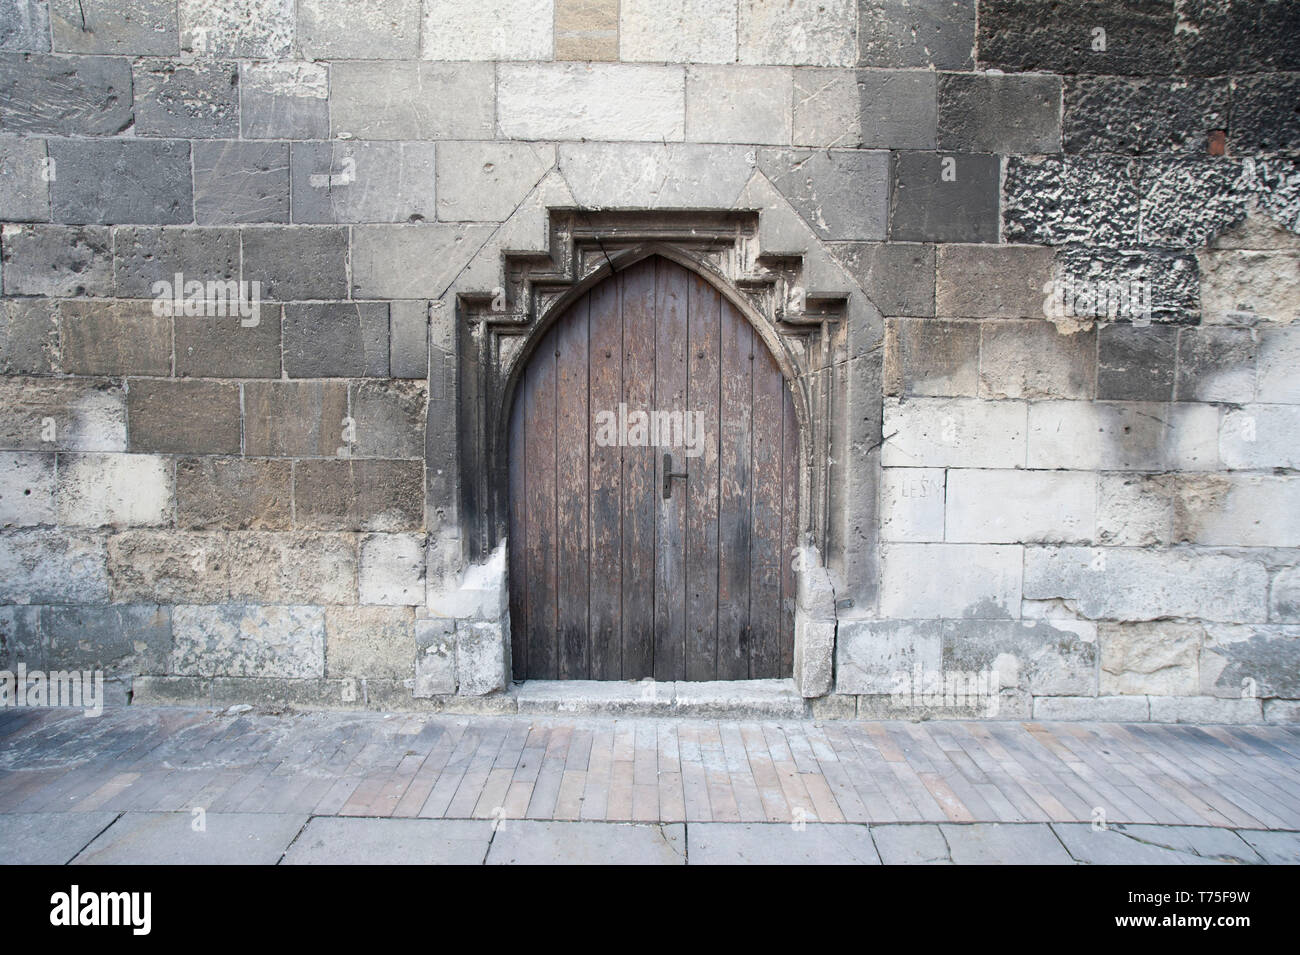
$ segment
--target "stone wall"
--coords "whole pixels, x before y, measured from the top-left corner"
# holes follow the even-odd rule
[[[1000,716],[1202,720],[1294,719],[1300,709],[1300,387],[1300,169],[1300,8],[1283,0],[1096,0],[477,0],[0,0],[0,664],[106,668],[138,701],[271,701],[307,706],[507,705],[500,582],[465,560],[457,439],[460,293],[494,291],[503,253],[545,249],[547,209],[756,210],[769,252],[804,256],[850,303],[849,352],[839,367],[847,422],[826,550],[838,602],[833,695],[818,704],[823,714],[897,715],[900,672],[996,672]],[[198,315],[159,308],[159,285],[183,281],[260,283],[257,314]],[[1150,307],[1094,307],[1122,285]]]

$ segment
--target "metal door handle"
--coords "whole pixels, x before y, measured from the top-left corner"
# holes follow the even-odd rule
[[[671,481],[675,478],[687,479],[688,473],[684,471],[682,472],[672,472],[672,457],[670,453],[663,454],[663,490],[662,494],[664,499],[671,499]]]

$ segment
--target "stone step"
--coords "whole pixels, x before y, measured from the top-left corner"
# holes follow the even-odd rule
[[[672,716],[710,718],[804,718],[807,708],[806,701],[799,695],[792,679],[696,682],[616,681],[526,681],[511,690],[520,713],[560,713],[578,715]]]

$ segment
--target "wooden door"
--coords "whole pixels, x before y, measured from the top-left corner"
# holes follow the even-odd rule
[[[794,582],[790,556],[796,542],[798,436],[792,401],[776,361],[746,319],[706,281],[671,261],[653,256],[607,279],[574,304],[538,342],[515,393],[510,426],[510,588],[515,679],[588,679],[725,680],[782,677],[792,674]]]

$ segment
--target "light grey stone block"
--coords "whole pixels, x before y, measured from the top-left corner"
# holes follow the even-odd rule
[[[300,62],[255,62],[244,64],[241,70],[241,133],[247,139],[327,139],[330,135],[329,93],[329,71],[325,65]]]
[[[942,664],[942,622],[937,620],[840,620],[838,627],[836,654],[836,692],[843,693],[874,695],[900,693],[908,686],[914,669],[918,667],[924,672],[937,672]]]
[[[903,619],[946,617],[997,619],[1011,618],[1019,612],[1021,596],[1022,548],[1017,545],[891,543],[882,546],[880,611],[883,617]]]
[[[889,436],[884,443],[881,462],[885,467],[949,467],[1017,468],[1025,466],[1026,403],[1018,401],[988,401],[960,398],[912,398],[906,400],[886,399],[884,405],[884,433]],[[1057,467],[1062,465],[1054,463],[1037,466]]]
[[[433,618],[415,620],[415,636],[416,644],[414,698],[424,698],[456,693],[456,652],[455,621],[445,618]]]
[[[1300,255],[1293,251],[1214,249],[1196,252],[1199,265],[1202,315],[1208,324],[1255,325],[1262,321],[1293,322],[1300,314]]]
[[[689,67],[686,74],[686,116],[685,139],[698,142],[786,145],[790,143],[793,105],[792,71],[787,67],[696,66]]]
[[[810,65],[815,66],[851,66],[856,62],[857,0],[792,0],[786,3],[772,3],[767,0],[738,0],[738,61],[742,63]]]
[[[1126,623],[1101,622],[1098,626],[1098,640],[1100,644],[1100,694],[1107,696],[1142,694],[1157,696],[1191,696],[1200,692],[1199,663],[1205,632],[1200,623],[1165,621]]]
[[[307,821],[304,815],[276,813],[204,813],[204,828],[195,830],[195,816],[188,811],[158,813],[146,812],[127,812],[81,852],[72,863],[78,865],[275,865]]]
[[[126,450],[126,399],[120,386],[77,380],[2,378],[0,382],[0,406],[7,410],[0,422],[0,448],[14,450],[55,451],[99,451],[120,452]]]
[[[143,55],[164,55],[177,53],[179,48],[176,3],[166,0],[51,0],[50,14],[53,30],[53,47],[56,52]]]
[[[163,526],[170,524],[174,509],[174,482],[171,462],[157,454],[59,454],[58,501],[58,522],[65,526]]]
[[[436,60],[514,61],[551,59],[553,51],[554,0],[485,0],[472,4],[459,3],[454,0],[429,0],[424,6],[423,57]]]
[[[1157,722],[1184,723],[1263,723],[1261,702],[1258,698],[1242,699],[1219,699],[1204,697],[1178,697],[1154,696],[1150,698],[1151,720]]]
[[[286,0],[177,0],[182,50],[199,53],[260,59],[285,58],[290,54],[294,35],[294,5]]]
[[[183,138],[236,138],[239,134],[239,69],[236,63],[207,60],[189,63],[166,60],[139,60],[133,66],[133,90],[135,106],[135,129],[138,135]]]
[[[556,155],[554,146],[540,144],[473,142],[448,142],[437,145],[437,219],[449,222],[494,222],[507,220],[528,194],[537,186],[548,169],[554,166]]]
[[[119,814],[115,811],[69,812],[0,813],[0,839],[5,846],[5,863],[12,865],[63,865],[71,861],[77,853],[115,820]]]
[[[935,74],[928,71],[873,71],[859,71],[857,80],[860,115],[860,142],[866,148],[933,149],[936,143],[937,104]]]
[[[422,301],[396,301],[389,304],[390,326],[389,332],[390,350],[390,373],[392,377],[404,379],[424,379],[429,376],[430,368],[428,335],[429,329],[428,302]]]
[[[1067,865],[1075,863],[1047,824],[1022,825],[997,823],[976,823],[968,825],[943,824],[941,828],[950,850],[952,861],[959,865],[1018,864],[1025,865]]]
[[[292,146],[292,207],[294,222],[315,223],[399,222],[433,219],[435,214],[435,145],[430,143],[378,142],[336,142],[332,143],[299,143]]]
[[[619,7],[618,57],[625,61],[668,63],[733,63],[736,59],[736,0],[621,0]]]
[[[863,825],[838,824],[832,825],[818,824],[812,806],[802,807],[807,815],[800,823],[750,824],[720,823],[690,823],[690,865],[878,865],[881,861],[872,840],[872,831]]]
[[[870,827],[873,839],[883,865],[941,865],[951,864],[947,843],[938,825],[921,824],[917,825],[887,825]]]
[[[848,69],[816,68],[795,68],[793,72],[793,92],[792,145],[855,148],[862,144],[861,100],[856,71]]]
[[[1174,541],[1210,545],[1300,547],[1300,482],[1288,476],[1226,474],[1212,475],[1178,475],[1174,483]]]
[[[409,680],[414,672],[415,649],[412,609],[405,607],[375,607],[326,607],[326,661],[328,677]]]
[[[456,631],[456,662],[457,692],[462,695],[480,696],[506,689],[509,672],[509,618],[504,620],[460,622]]]
[[[173,629],[175,644],[173,662],[174,674],[193,676],[287,677],[292,678],[324,676],[325,621],[323,608],[306,606],[262,606],[240,605],[198,606],[179,605],[173,608]]]
[[[881,473],[881,539],[887,541],[935,542],[944,540],[945,486],[945,471],[940,468],[882,468]]]
[[[685,133],[685,75],[682,67],[622,64],[503,63],[498,67],[497,124],[501,137],[524,140],[579,139],[627,141],[682,141]]]
[[[7,133],[65,135],[110,135],[124,131],[132,123],[131,70],[128,60],[105,57],[56,57],[43,54],[0,53],[0,125]]]
[[[985,620],[944,620],[943,635],[943,672],[949,673],[989,674],[990,684],[995,682],[1001,688],[1022,688],[1035,696],[1089,696],[1097,691],[1097,627],[1091,623],[1061,620],[991,621]]]
[[[1211,405],[1188,403],[1166,404],[1149,402],[1031,401],[1028,414],[1028,468],[1067,468],[1085,470],[1215,470],[1219,465],[1219,410]]]
[[[60,303],[47,299],[8,299],[0,302],[0,373],[8,375],[47,375],[63,369],[60,360],[61,348],[59,320]]]
[[[56,523],[54,454],[50,453],[20,452],[0,452],[0,527],[17,527]]]
[[[481,865],[494,838],[493,820],[448,820],[316,817],[308,823],[284,857],[285,865],[343,864],[348,865]]]
[[[0,538],[0,600],[10,603],[33,604],[86,604],[105,603],[108,599],[108,581],[104,540],[101,536],[89,532],[40,529],[21,529],[4,533]]]
[[[889,154],[882,151],[829,150],[813,152],[782,150],[762,150],[759,154],[759,167],[796,209],[814,231],[823,239],[884,239],[887,229],[889,194]]]
[[[288,223],[289,214],[290,177],[288,143],[222,142],[195,142],[193,159],[196,221],[202,226],[238,223]]]
[[[1294,439],[1300,432],[1300,406],[1249,404],[1224,413],[1219,443],[1219,451],[1224,466],[1231,469],[1300,468],[1300,443]]]
[[[336,61],[330,68],[330,106],[332,133],[336,138],[409,140],[488,139],[494,135],[493,123],[494,67],[489,63],[410,63]]]
[[[610,208],[732,208],[756,168],[751,150],[735,145],[607,143],[561,144],[558,155],[559,168],[572,192],[573,200],[583,206]]]
[[[49,52],[51,39],[48,0],[5,0],[0,5],[0,51],[16,51]]]
[[[36,139],[21,139],[13,137],[0,137],[0,218],[7,222],[38,221],[50,221],[49,182],[51,168],[48,162],[45,140]]]
[[[390,59],[414,60],[419,56],[421,0],[297,0],[296,38],[303,57],[316,60],[359,59],[365,60]]]
[[[947,472],[945,539],[954,542],[995,543],[1036,542],[1089,542],[1095,535],[1097,490],[1095,474],[1063,471],[984,470],[953,468]]]
[[[1128,722],[1146,722],[1151,718],[1149,704],[1146,696],[1094,697],[1069,697],[1048,696],[1033,698],[1033,719],[1049,720]]]
[[[3,229],[3,281],[5,293],[9,295],[33,295],[59,297],[112,294],[112,248],[110,230],[100,227],[72,227],[48,225],[5,225]]]
[[[681,824],[664,824],[516,821],[507,819],[494,837],[486,860],[489,865],[527,865],[550,864],[575,865],[684,865],[686,861],[685,825]]]
[[[372,534],[362,538],[360,549],[359,586],[361,603],[406,606],[423,605],[425,598],[425,539],[423,534]]]
[[[352,266],[353,296],[359,298],[436,299],[441,297],[452,282],[491,234],[492,226],[463,224],[400,224],[396,225],[363,225],[352,228]]]
[[[1200,687],[1185,691],[1186,695],[1205,694],[1227,699],[1254,697],[1300,699],[1300,626],[1211,624],[1206,627],[1206,640],[1200,654]]]

